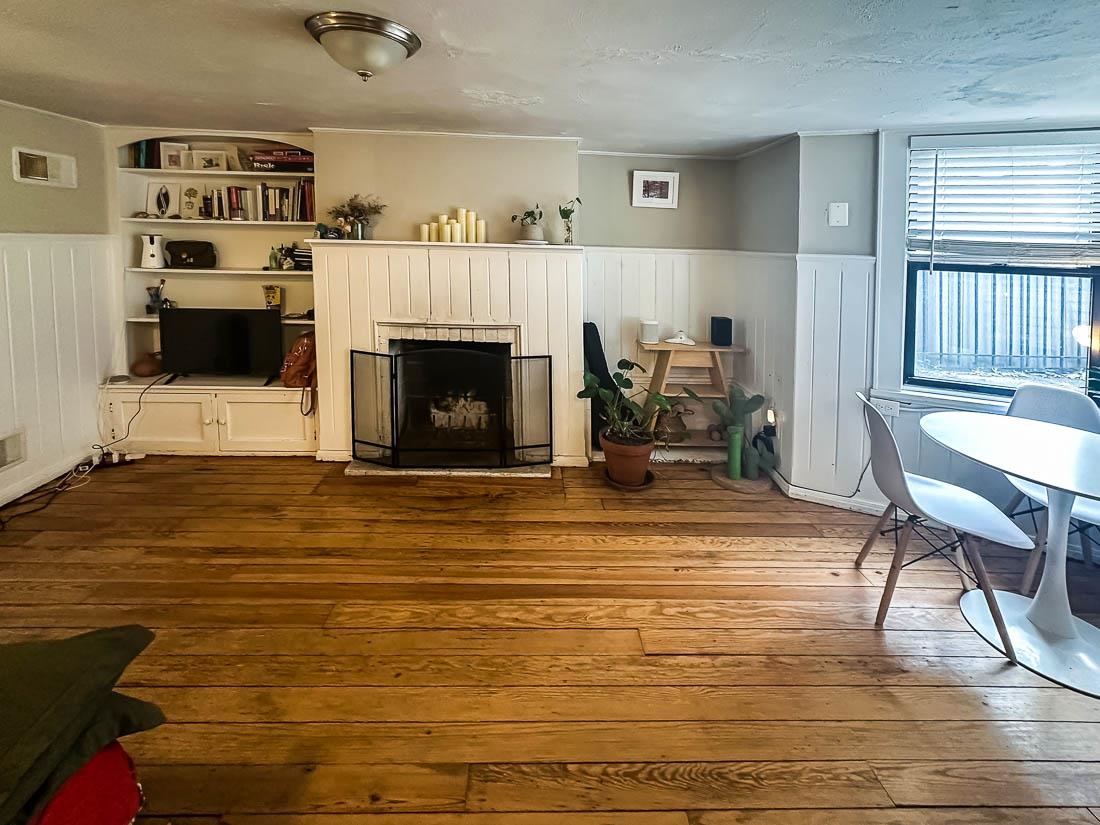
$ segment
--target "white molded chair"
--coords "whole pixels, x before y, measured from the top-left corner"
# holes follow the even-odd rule
[[[927,519],[947,527],[960,546],[984,595],[1008,658],[1015,664],[1016,656],[980,554],[972,539],[979,538],[1021,549],[1033,549],[1033,543],[1021,529],[991,502],[970,490],[934,479],[906,472],[896,442],[884,417],[862,393],[856,393],[863,403],[864,414],[871,441],[871,470],[876,483],[889,502],[857,557],[855,567],[860,567],[889,519],[899,510],[907,515],[900,533],[875,622],[877,627],[883,626],[904,560],[907,547],[916,524]]]
[[[1100,408],[1092,399],[1080,392],[1050,386],[1027,384],[1017,388],[1006,414],[1071,427],[1100,434]],[[1092,565],[1092,544],[1089,532],[1094,525],[1100,525],[1100,501],[1077,497],[1071,512],[1071,525],[1078,533],[1085,562]],[[1017,490],[1005,511],[1011,516],[1031,513],[1048,508],[1048,497],[1046,488],[1034,483],[1006,475],[1007,479]],[[1026,595],[1030,592],[1046,546],[1045,525],[1037,530],[1037,547],[1030,555],[1021,583],[1020,592]],[[1036,504],[1021,514],[1016,511],[1026,497]]]

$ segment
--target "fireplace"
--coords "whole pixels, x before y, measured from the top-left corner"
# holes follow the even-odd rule
[[[513,357],[510,343],[473,341],[390,339],[388,353],[351,351],[353,454],[358,459],[393,467],[416,468],[496,468],[549,463],[552,459],[550,356]]]

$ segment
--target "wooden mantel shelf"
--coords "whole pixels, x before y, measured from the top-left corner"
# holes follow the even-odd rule
[[[330,239],[308,238],[304,241],[313,246],[329,246],[422,247],[430,249],[501,249],[536,252],[574,252],[583,251],[584,246],[548,244],[543,245],[490,243],[453,243],[410,241]]]

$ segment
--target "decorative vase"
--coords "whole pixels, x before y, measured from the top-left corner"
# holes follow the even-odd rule
[[[148,298],[145,310],[147,315],[154,315],[158,314],[162,304],[163,299],[162,286],[158,285],[156,286],[150,286],[146,287]]]
[[[645,486],[651,456],[655,446],[653,441],[641,444],[621,444],[607,439],[602,431],[599,436],[599,441],[607,462],[607,474],[611,481],[626,487],[641,487]]]
[[[744,428],[740,425],[726,427],[727,436],[728,466],[728,477],[733,480],[738,480],[742,478],[742,453]]]
[[[571,219],[564,220],[565,232],[563,243],[565,245],[574,245],[573,230],[573,220]]]
[[[545,240],[543,229],[540,224],[524,224],[521,226],[520,237],[522,240],[535,241],[541,241]]]
[[[164,236],[157,234],[142,234],[141,239],[142,244],[141,257],[141,268],[152,269],[162,269],[166,267],[164,247]]]
[[[356,240],[373,240],[373,226],[366,222],[362,221],[354,221],[351,225],[351,239]]]

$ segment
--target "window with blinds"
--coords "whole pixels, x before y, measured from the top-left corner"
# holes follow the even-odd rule
[[[1100,142],[1097,132],[1063,132],[912,137],[909,152],[907,203],[907,285],[905,345],[905,381],[910,384],[1008,394],[1023,383],[1041,383],[1084,391],[1100,399]]]
[[[912,146],[909,155],[907,219],[907,248],[910,259],[945,263],[962,262],[981,264],[1031,264],[1041,266],[1091,266],[1100,264],[1100,143],[1060,143],[1048,145]]]

